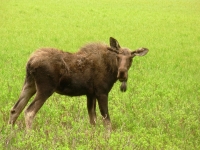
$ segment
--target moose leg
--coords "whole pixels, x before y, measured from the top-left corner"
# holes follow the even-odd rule
[[[106,94],[100,94],[102,95],[98,95],[97,98],[99,106],[100,111],[102,116],[103,116],[103,121],[104,125],[108,130],[112,130],[110,119],[109,113],[108,110],[108,95]]]
[[[53,90],[48,88],[48,90],[46,89],[37,89],[37,91],[35,99],[33,101],[28,107],[25,112],[25,118],[26,128],[29,129],[31,128],[33,120],[36,114],[42,106],[47,99],[52,95],[53,91]]]
[[[90,119],[90,124],[95,125],[96,123],[96,98],[94,96],[88,95],[87,95],[87,106],[88,112]]]
[[[10,116],[9,121],[8,123],[14,125],[14,124],[17,119],[19,115],[27,104],[29,100],[35,93],[36,92],[35,83],[32,77],[30,77],[30,76],[26,78],[25,82],[20,95],[19,99],[11,110],[10,112]]]
[[[29,106],[26,110],[25,113],[25,118],[26,128],[29,129],[31,128],[33,120],[36,114],[42,106],[46,100],[51,94],[47,95],[44,96],[43,94],[38,92],[34,100]]]
[[[51,76],[47,75],[49,76],[44,75],[42,71],[40,72],[38,72],[38,74],[34,76],[36,85],[36,91],[37,89],[36,95],[33,101],[28,107],[25,112],[25,118],[26,128],[27,130],[31,128],[33,120],[36,114],[42,106],[47,99],[53,94],[55,87],[55,85],[53,81]]]

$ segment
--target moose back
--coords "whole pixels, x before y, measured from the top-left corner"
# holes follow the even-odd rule
[[[96,100],[98,103],[105,127],[111,130],[111,125],[108,107],[108,94],[116,81],[118,80],[122,83],[120,88],[122,92],[126,91],[126,83],[128,79],[128,71],[132,63],[132,59],[136,56],[143,56],[148,52],[148,48],[142,48],[132,51],[127,48],[122,48],[116,39],[110,37],[110,46],[100,43],[92,43],[82,47],[78,52],[74,53],[66,52],[52,48],[42,48],[34,52],[29,59],[26,66],[26,75],[23,87],[19,99],[10,111],[10,115],[9,124],[15,125],[14,124],[20,114],[27,104],[30,98],[35,94],[36,95],[32,103],[27,108],[25,111],[25,118],[26,128],[30,130],[34,118],[36,114],[48,98],[55,92],[63,95],[74,96],[86,95],[87,99],[87,106],[90,122],[94,126],[96,122]]]

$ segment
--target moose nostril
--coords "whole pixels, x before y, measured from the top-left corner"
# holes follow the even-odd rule
[[[124,76],[125,72],[120,72],[120,76]]]
[[[125,78],[125,74],[126,72],[119,71],[118,74],[118,76],[116,77],[121,78]]]

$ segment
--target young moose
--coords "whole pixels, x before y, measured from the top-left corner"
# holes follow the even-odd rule
[[[128,79],[128,71],[132,63],[133,56],[144,56],[148,52],[148,48],[140,48],[134,51],[132,51],[127,48],[122,48],[116,39],[110,37],[110,47],[104,44],[97,43],[89,44],[83,47],[77,52],[73,54],[52,48],[42,48],[33,53],[27,63],[26,70],[26,77],[19,99],[10,112],[9,124],[15,125],[14,124],[19,115],[27,104],[30,98],[36,93],[36,95],[32,103],[28,107],[25,112],[25,121],[27,130],[31,128],[34,117],[47,99],[55,92],[63,95],[74,96],[87,95],[87,107],[91,125],[95,125],[96,121],[96,100],[97,100],[103,120],[105,126],[110,130],[111,126],[110,118],[108,110],[108,94],[114,83],[118,80],[123,83],[120,88],[122,92],[126,92],[126,83]]]

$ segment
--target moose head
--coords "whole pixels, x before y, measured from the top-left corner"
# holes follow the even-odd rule
[[[120,82],[122,82],[120,89],[123,92],[125,92],[127,88],[126,83],[128,79],[128,71],[131,66],[132,62],[132,59],[136,56],[143,56],[147,54],[148,53],[148,49],[146,48],[140,48],[136,50],[132,51],[130,49],[126,48],[122,48],[119,44],[117,40],[112,37],[110,37],[110,47],[107,49],[109,50],[116,53],[116,62],[118,67],[117,78]]]

